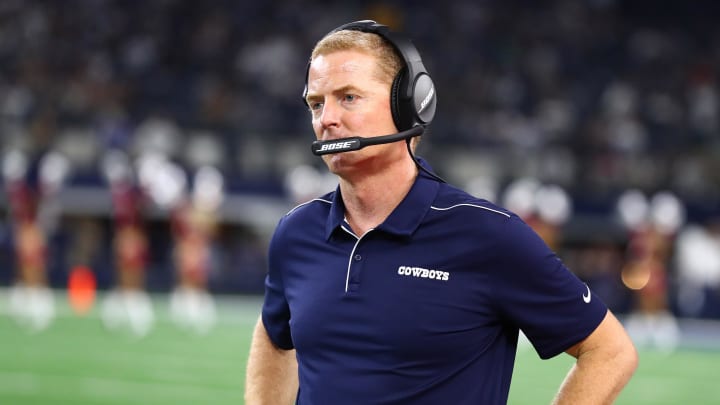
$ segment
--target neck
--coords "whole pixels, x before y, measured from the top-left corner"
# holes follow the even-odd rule
[[[382,223],[400,203],[408,193],[413,184],[418,173],[418,169],[409,157],[378,170],[368,172],[354,178],[340,178],[340,187],[346,212],[345,216],[347,221],[357,235],[361,235]]]

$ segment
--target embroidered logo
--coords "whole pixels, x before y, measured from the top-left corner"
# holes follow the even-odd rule
[[[427,269],[419,267],[411,266],[400,266],[398,269],[398,274],[402,276],[407,276],[419,278],[424,278],[445,281],[449,280],[450,273],[443,271]]]

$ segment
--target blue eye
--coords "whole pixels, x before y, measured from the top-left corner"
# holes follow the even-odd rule
[[[344,101],[349,102],[351,102],[355,100],[356,99],[356,95],[352,94],[347,94],[345,95],[344,96]]]

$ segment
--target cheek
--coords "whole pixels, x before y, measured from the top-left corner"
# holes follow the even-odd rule
[[[360,118],[365,124],[366,128],[375,136],[392,133],[395,126],[390,109],[389,100],[387,103],[378,101],[371,113],[365,114]]]
[[[319,120],[313,119],[312,119],[311,123],[313,131],[318,139],[322,136],[322,126]]]

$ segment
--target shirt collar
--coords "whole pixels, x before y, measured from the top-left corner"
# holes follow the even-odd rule
[[[419,226],[437,195],[439,188],[439,182],[431,178],[424,173],[420,171],[407,195],[383,223],[379,225],[376,229],[400,236],[410,236]],[[344,222],[345,210],[339,185],[332,197],[332,204],[326,224],[326,239],[330,238],[334,232],[340,228]]]

